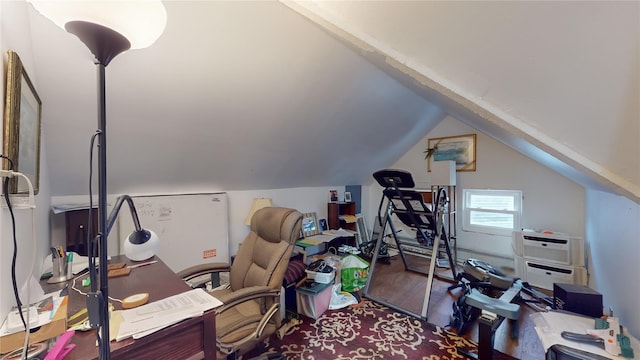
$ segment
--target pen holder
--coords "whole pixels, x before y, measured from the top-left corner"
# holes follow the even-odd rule
[[[68,273],[68,268],[70,265],[65,258],[55,257],[51,260],[53,260],[52,277],[48,279],[47,283],[58,283],[66,281],[71,278]]]

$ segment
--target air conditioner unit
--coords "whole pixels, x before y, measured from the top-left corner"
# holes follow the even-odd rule
[[[516,256],[531,260],[538,260],[551,263],[575,266],[585,266],[585,260],[584,242],[582,238],[569,236],[565,234],[529,231],[525,230],[523,231],[513,231],[512,245]]]
[[[559,283],[583,285],[587,285],[588,279],[586,267],[551,264],[529,260],[516,256],[515,261],[517,276],[531,285],[550,290],[553,290],[553,283]]]

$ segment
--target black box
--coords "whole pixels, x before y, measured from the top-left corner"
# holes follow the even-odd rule
[[[555,309],[568,311],[596,318],[603,316],[603,304],[602,295],[596,291],[586,286],[573,284],[554,283],[554,303]]]

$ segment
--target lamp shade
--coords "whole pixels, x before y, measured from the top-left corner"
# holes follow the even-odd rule
[[[144,229],[132,232],[127,238],[124,243],[124,253],[127,258],[134,261],[142,261],[150,258],[157,254],[159,246],[159,240],[157,235],[153,231]]]
[[[67,30],[66,25],[70,22],[78,21],[97,24],[117,32],[129,41],[131,49],[139,49],[148,47],[154,43],[163,32],[167,22],[167,12],[161,1],[128,1],[56,0],[28,0],[37,11],[63,29]]]
[[[251,225],[251,220],[255,212],[263,208],[272,206],[272,199],[270,198],[254,198],[253,201],[252,206],[246,218],[245,223],[247,225]]]

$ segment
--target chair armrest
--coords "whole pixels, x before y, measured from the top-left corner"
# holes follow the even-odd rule
[[[230,272],[230,264],[226,263],[218,262],[213,262],[209,263],[191,266],[177,273],[177,275],[186,281],[204,275],[221,272]]]
[[[279,297],[280,293],[280,290],[274,290],[266,286],[254,286],[250,287],[244,288],[229,293],[217,294],[215,291],[210,294],[225,304],[217,310],[219,312],[223,312],[227,309],[235,306],[240,303],[258,298],[275,297]]]

